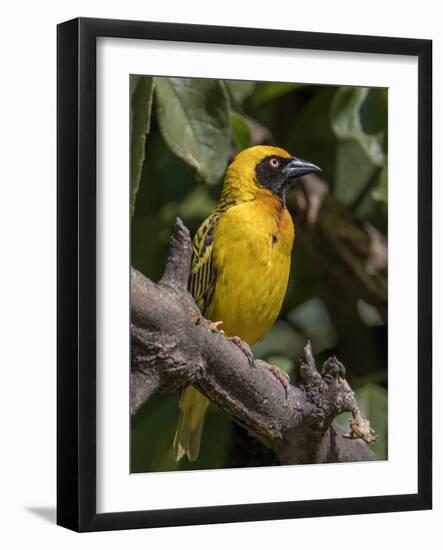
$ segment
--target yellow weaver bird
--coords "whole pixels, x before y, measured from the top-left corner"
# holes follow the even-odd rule
[[[189,288],[203,316],[212,321],[221,321],[223,331],[237,343],[241,340],[251,345],[264,338],[279,314],[287,287],[294,236],[294,226],[285,202],[287,188],[293,178],[321,170],[314,164],[292,156],[283,149],[269,146],[255,146],[240,152],[229,166],[225,176],[221,197],[215,209],[199,228],[193,240],[193,255]],[[186,455],[190,461],[196,460],[199,454],[202,431],[206,410],[209,404],[209,400],[191,385],[182,394],[179,405],[180,416],[173,444],[174,456],[177,461]]]

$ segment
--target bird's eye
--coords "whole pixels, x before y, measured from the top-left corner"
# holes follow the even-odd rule
[[[271,159],[270,160],[270,164],[273,168],[277,168],[279,165],[280,164],[278,159],[274,158],[273,158]]]

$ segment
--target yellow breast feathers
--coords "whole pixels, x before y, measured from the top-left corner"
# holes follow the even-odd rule
[[[265,192],[256,196],[255,200],[234,206],[221,215],[214,232],[213,260],[217,278],[211,301],[207,309],[207,318],[223,321],[222,328],[228,336],[238,336],[251,345],[264,337],[275,321],[281,308],[287,286],[290,268],[291,252],[294,236],[294,228],[288,211],[280,199]]]

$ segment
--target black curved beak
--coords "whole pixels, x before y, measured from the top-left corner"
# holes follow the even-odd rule
[[[290,177],[297,177],[321,171],[321,168],[314,164],[308,161],[304,160],[300,158],[293,157],[289,163],[283,168],[283,172]]]

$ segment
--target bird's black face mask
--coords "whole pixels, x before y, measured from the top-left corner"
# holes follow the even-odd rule
[[[260,185],[268,189],[283,200],[285,200],[287,190],[292,180],[297,177],[312,173],[322,171],[319,167],[312,163],[296,157],[288,158],[273,155],[265,158],[256,166],[256,177]]]

